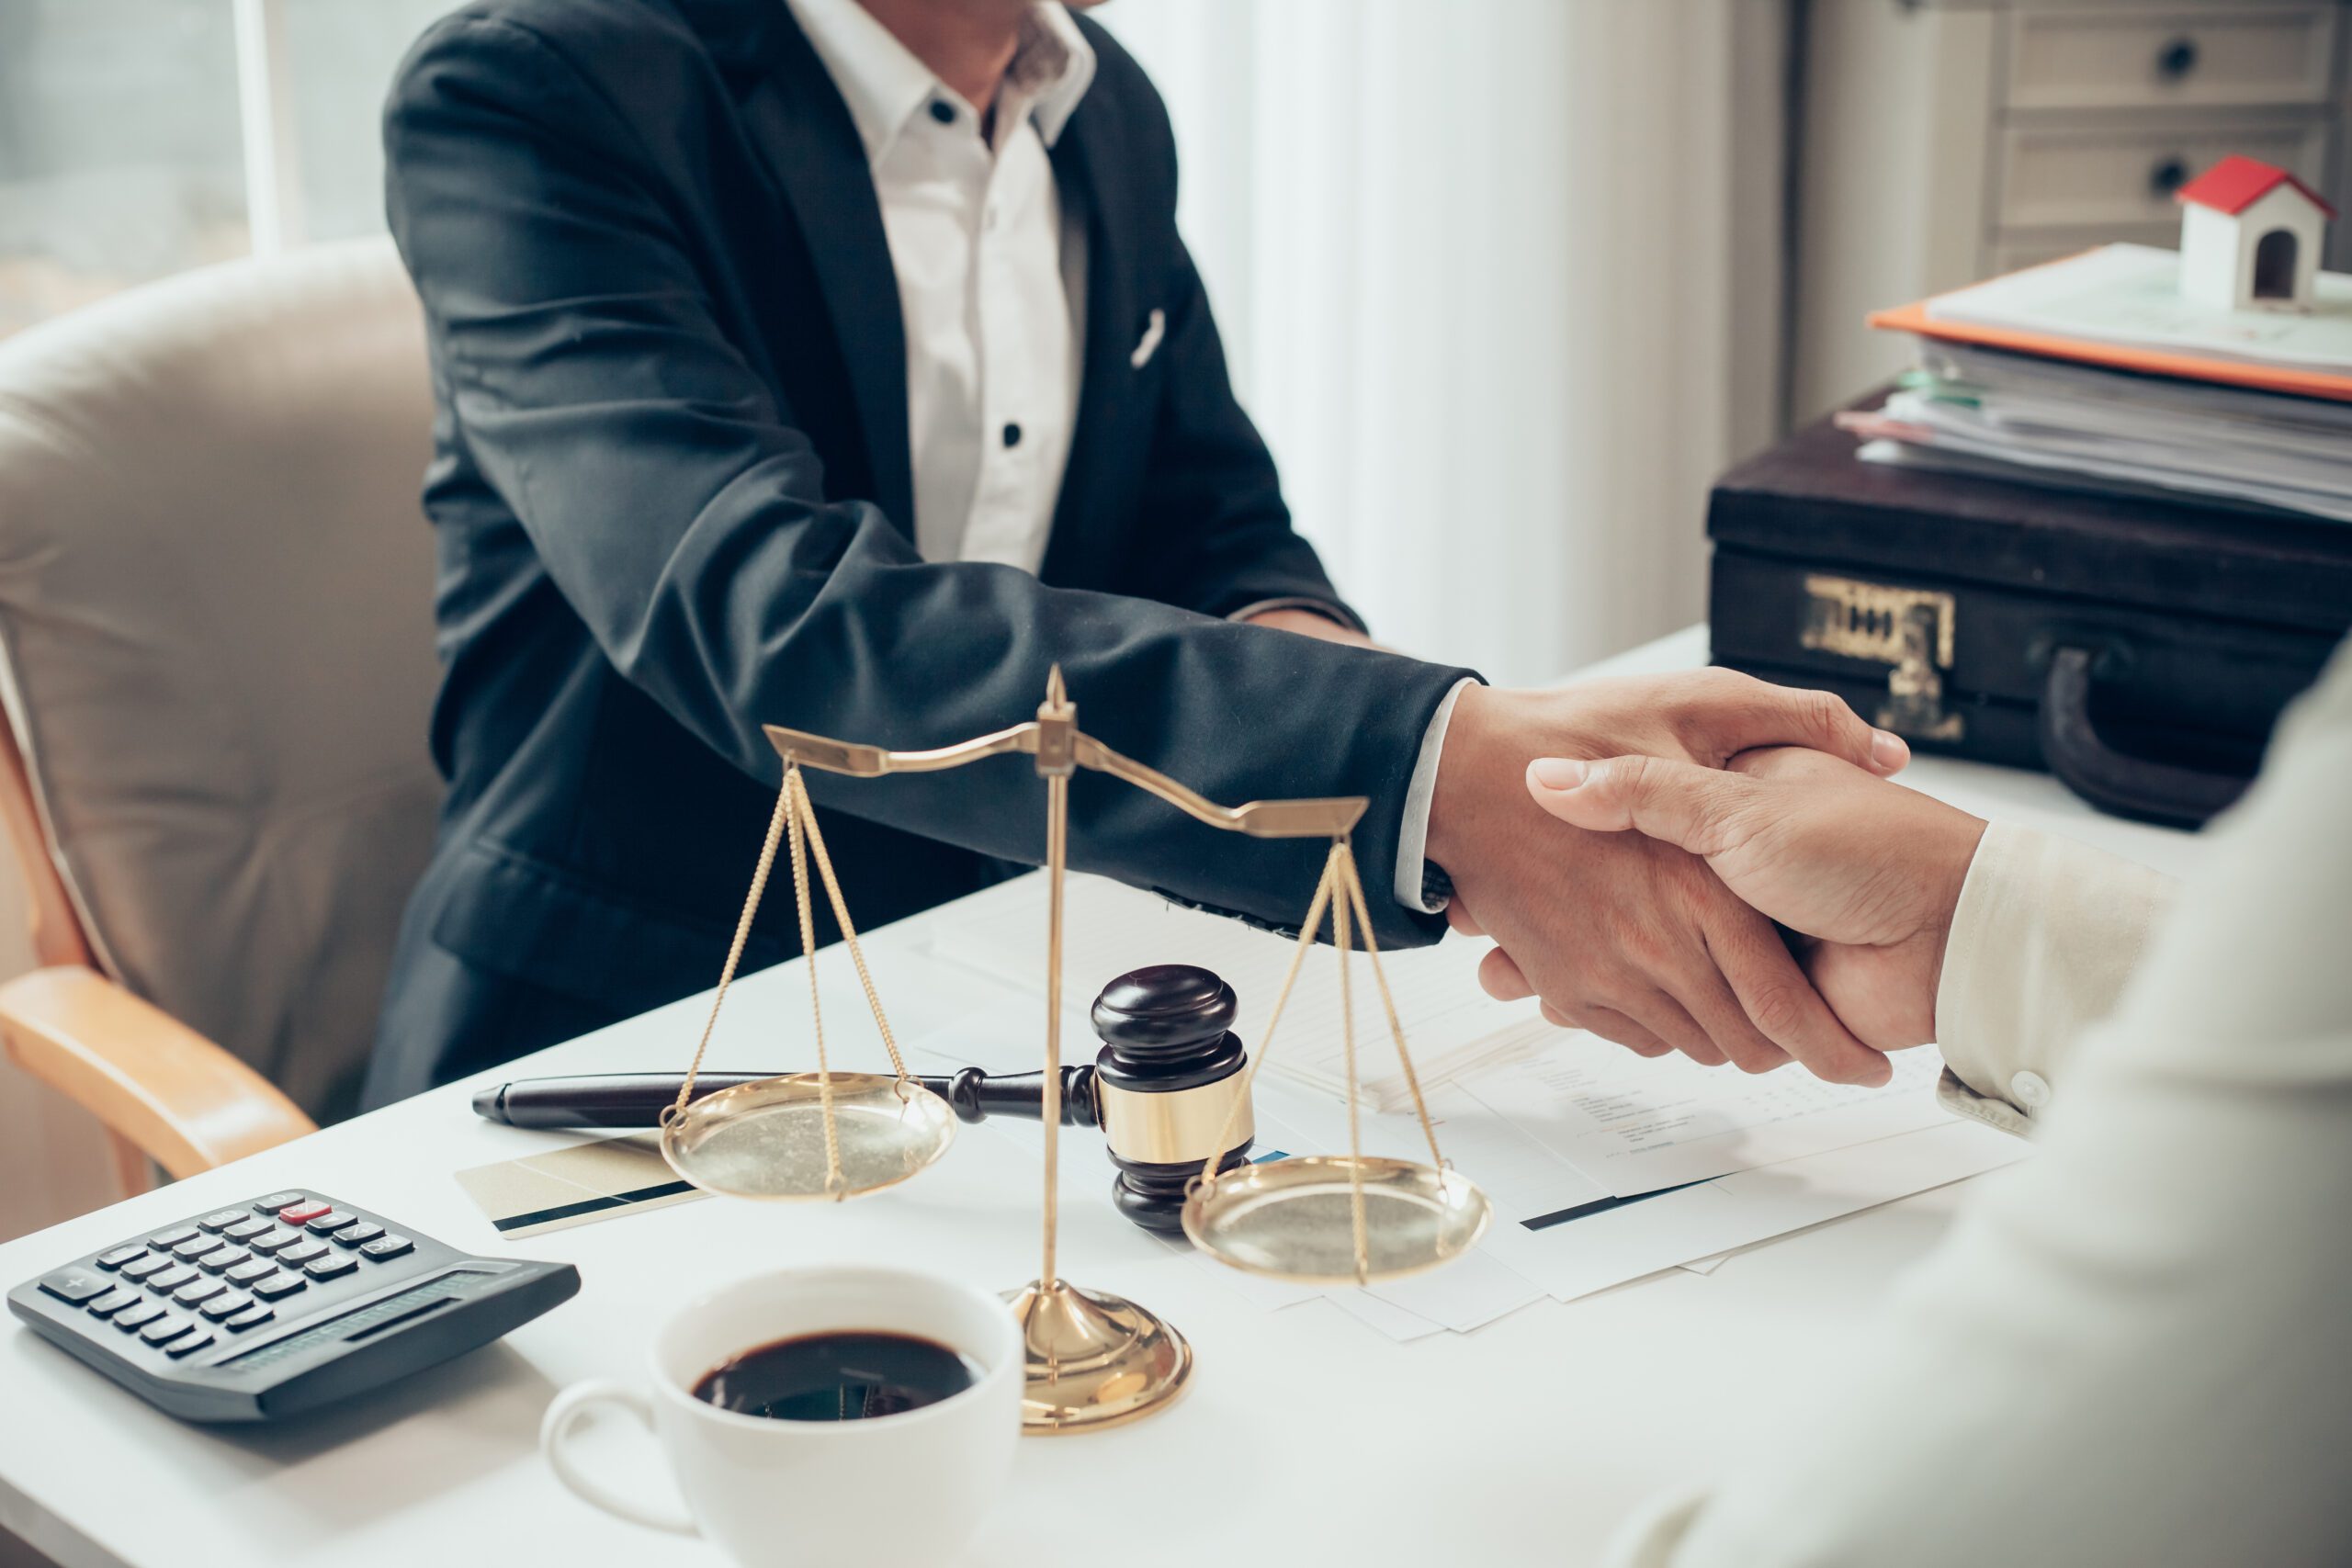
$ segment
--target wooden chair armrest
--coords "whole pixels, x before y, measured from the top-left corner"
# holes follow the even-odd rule
[[[119,1137],[128,1140],[175,1178],[195,1174],[314,1131],[316,1125],[275,1086],[214,1043],[87,966],[45,966],[0,985],[0,1036],[10,1057],[28,1073],[87,1110]]]

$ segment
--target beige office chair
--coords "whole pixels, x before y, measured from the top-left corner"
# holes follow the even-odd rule
[[[281,1142],[350,1107],[368,1050],[400,911],[426,858],[439,788],[425,746],[433,684],[432,539],[417,503],[432,415],[420,310],[389,243],[371,240],[210,268],[125,294],[0,343],[0,694],[9,725],[0,757],[0,807],[30,896],[37,970],[0,986],[0,1037],[17,1064],[95,1113],[111,1134],[126,1188],[146,1186],[148,1160],[182,1176]]]

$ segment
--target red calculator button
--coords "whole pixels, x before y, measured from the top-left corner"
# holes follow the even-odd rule
[[[307,1200],[278,1210],[277,1219],[288,1225],[301,1225],[331,1211],[332,1204]]]

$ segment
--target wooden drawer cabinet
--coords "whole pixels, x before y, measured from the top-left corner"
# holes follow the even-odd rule
[[[2336,7],[2326,3],[2289,6],[2209,5],[2199,7],[2015,10],[2008,20],[2005,102],[2012,109],[2323,104],[2331,93]]]
[[[2010,121],[2000,131],[1994,228],[2178,226],[2175,193],[2183,183],[2233,152],[2288,169],[2315,186],[2325,182],[2329,125],[2322,118],[2309,115],[2286,121],[2224,118],[2187,122],[2135,117],[2087,125],[2046,125],[2029,120]]]
[[[2352,0],[1812,0],[1805,6],[1794,154],[1797,159],[1790,416],[1803,422],[1842,404],[1907,364],[1908,342],[1866,332],[1866,312],[2112,241],[2176,245],[2179,227],[2174,190],[2227,153],[2244,153],[2290,169],[2347,211],[2330,234],[2327,265],[2352,271],[2352,190],[2345,145]]]

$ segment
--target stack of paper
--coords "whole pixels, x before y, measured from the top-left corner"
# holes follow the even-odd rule
[[[2312,313],[2211,310],[2180,298],[2176,252],[2114,244],[1873,318],[1875,324],[1919,335],[1919,367],[1878,411],[1843,415],[1840,422],[1871,440],[1865,458],[2005,474],[2079,488],[2212,495],[2352,522],[2352,276],[2321,274]]]
[[[1478,991],[1474,972],[1487,944],[1451,938],[1435,949],[1383,956],[1445,1156],[1489,1194],[1496,1218],[1476,1255],[1425,1275],[1357,1290],[1329,1291],[1254,1278],[1196,1256],[1198,1266],[1266,1312],[1321,1297],[1399,1342],[1475,1329],[1546,1296],[1566,1301],[1678,1266],[1709,1269],[1727,1251],[1992,1169],[2024,1156],[2028,1145],[1942,1112],[1930,1088],[1942,1065],[1930,1049],[1899,1054],[1894,1081],[1875,1090],[1825,1084],[1792,1067],[1761,1077],[1701,1066],[1679,1055],[1646,1060],[1585,1033],[1550,1030],[1520,1004],[1496,1004]],[[1241,1005],[1238,1031],[1253,1053],[1295,944],[1093,877],[1072,877],[1067,924],[1067,1060],[1090,1055],[1080,1021],[1095,988],[1124,970],[1155,963],[1201,963],[1234,984]],[[1336,986],[1328,948],[1311,955],[1254,1091],[1255,1159],[1347,1150],[1350,1134],[1340,1078]],[[933,937],[933,951],[1024,988],[1042,990],[1044,914],[1042,878],[991,890]],[[913,1050],[1001,1071],[1021,1067],[1034,1001],[960,1023],[951,1036],[914,1042]],[[1363,1152],[1426,1160],[1429,1151],[1400,1081],[1389,1077],[1383,1106],[1368,1105],[1359,1128]],[[1388,1055],[1378,1005],[1360,960],[1353,966],[1360,1044],[1368,1060]],[[1006,1134],[1026,1142],[1031,1130],[1012,1123]]]

